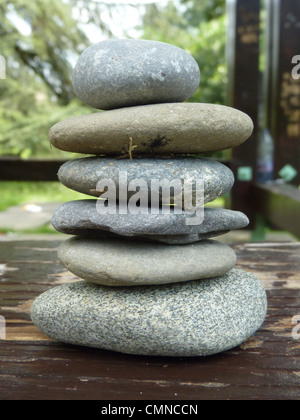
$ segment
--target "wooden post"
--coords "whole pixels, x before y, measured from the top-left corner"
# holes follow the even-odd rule
[[[266,21],[265,34],[266,39],[265,50],[265,67],[263,85],[264,124],[264,128],[271,128],[272,124],[272,111],[274,99],[274,93],[273,89],[274,85],[274,77],[275,75],[273,63],[274,61],[274,50],[275,46],[274,35],[274,0],[265,0]]]
[[[260,79],[259,68],[260,24],[260,0],[230,0],[228,9],[229,25],[228,47],[229,69],[229,105],[246,113],[252,118],[255,126],[254,132],[251,138],[241,146],[233,150],[232,155],[232,164],[231,166],[236,178],[236,183],[232,193],[232,209],[244,212],[254,223],[255,214],[251,207],[251,187],[256,179],[257,171],[258,116]]]
[[[271,89],[272,95],[270,115],[270,125],[275,144],[275,175],[277,178],[282,177],[298,186],[300,183],[300,68],[296,69],[297,63],[292,64],[292,59],[296,56],[300,56],[300,0],[272,0],[270,7],[273,7],[273,37],[274,43],[271,82]],[[291,75],[294,67],[294,76],[298,75],[298,79]],[[300,57],[299,57],[298,64],[300,63]]]

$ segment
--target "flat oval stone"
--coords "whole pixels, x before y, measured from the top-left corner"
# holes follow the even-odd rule
[[[59,170],[58,177],[61,183],[67,187],[76,191],[93,196],[99,197],[102,193],[97,190],[97,185],[100,180],[108,179],[113,181],[116,187],[118,197],[120,192],[120,184],[125,182],[124,178],[127,177],[127,186],[134,180],[143,179],[148,186],[149,198],[149,203],[151,200],[151,190],[152,180],[156,179],[160,181],[165,180],[180,180],[181,184],[187,181],[200,179],[204,181],[205,195],[205,203],[211,202],[232,189],[234,182],[234,176],[231,170],[224,165],[215,161],[207,159],[180,158],[176,159],[137,159],[132,161],[128,160],[120,160],[109,158],[94,158],[77,159],[66,162]],[[133,196],[136,192],[129,191],[127,187],[128,198]],[[175,195],[171,193],[171,199]],[[162,197],[160,192],[160,202]]]
[[[70,344],[103,349],[131,354],[153,356],[175,356],[180,357],[213,355],[232,349],[241,344],[254,334],[263,324],[267,310],[267,300],[265,291],[261,283],[254,275],[241,270],[234,269],[226,275],[212,280],[201,280],[163,286],[156,286],[125,288],[113,288],[81,282],[63,285],[49,290],[37,298],[31,309],[31,318],[35,325],[46,335],[58,341]]]
[[[145,243],[114,239],[109,240],[89,239],[75,237],[63,242],[58,249],[58,256],[63,265],[71,272],[77,276],[87,281],[108,286],[126,286],[166,284],[220,276],[225,274],[236,265],[236,254],[228,245],[213,241],[203,241],[191,245],[171,246],[160,244]]]
[[[248,139],[253,131],[253,122],[248,116],[240,111],[226,106],[194,103],[169,104],[151,105],[127,108],[74,117],[54,125],[50,131],[49,137],[51,142],[56,148],[66,151],[77,153],[102,155],[129,156],[131,151],[132,156],[178,154],[196,154],[204,152],[218,151],[238,146]]]
[[[197,63],[191,55],[176,46],[156,41],[142,40],[107,40],[93,45],[86,49],[80,57],[74,69],[72,78],[74,90],[81,100],[92,107],[105,110],[141,105],[158,103],[183,102],[191,97],[196,91],[200,82],[200,71]]]
[[[117,214],[100,214],[97,210],[97,200],[80,200],[62,204],[55,212],[52,219],[53,228],[62,233],[81,236],[102,238],[107,237],[107,232],[127,237],[142,237],[146,239],[172,244],[185,244],[195,242],[203,239],[210,238],[224,234],[232,230],[245,228],[249,224],[249,220],[243,213],[229,210],[214,208],[204,208],[204,220],[202,224],[196,225],[189,225],[187,219],[191,217],[184,212],[180,214],[176,214],[171,210],[169,214],[120,214],[117,207]]]

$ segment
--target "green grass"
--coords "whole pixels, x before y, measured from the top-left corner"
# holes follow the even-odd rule
[[[225,202],[225,198],[223,197],[221,197],[212,202],[206,204],[205,207],[216,208],[224,208],[226,203]]]
[[[50,234],[59,235],[60,233],[55,230],[52,226],[51,224],[34,229],[21,231],[17,231],[10,229],[0,228],[0,233],[3,234],[22,234],[26,235],[45,234]]]
[[[87,196],[68,189],[58,182],[20,182],[11,181],[7,182],[0,182],[0,211],[5,211],[7,208],[28,203],[40,203],[57,202],[57,203],[89,198]]]

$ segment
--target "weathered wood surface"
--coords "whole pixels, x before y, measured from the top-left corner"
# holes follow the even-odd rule
[[[300,244],[250,244],[233,246],[238,255],[238,266],[258,275],[267,290],[269,301],[268,316],[262,329],[251,339],[242,346],[226,353],[208,358],[193,358],[187,359],[138,357],[91,349],[63,345],[52,341],[40,334],[30,321],[29,312],[33,299],[50,288],[76,279],[57,261],[56,249],[59,244],[59,240],[0,242],[0,315],[6,318],[6,340],[0,340],[0,399],[81,400],[154,400],[259,399],[300,399],[300,341],[292,338],[293,327],[292,318],[300,313]]]

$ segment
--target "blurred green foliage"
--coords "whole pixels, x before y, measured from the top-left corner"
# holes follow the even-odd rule
[[[113,37],[112,31],[103,21],[101,12],[104,8],[112,10],[114,6],[113,2],[109,5],[91,0],[52,0],[48,2],[44,0],[29,1],[25,0],[0,0],[0,34],[2,42],[0,52],[7,60],[7,80],[0,80],[0,155],[17,155],[25,158],[36,156],[66,157],[65,153],[49,147],[48,132],[51,126],[57,122],[72,116],[94,112],[75,98],[71,82],[72,64],[90,42],[81,25],[94,24],[108,37]],[[144,10],[143,25],[141,29],[142,37],[172,43],[189,51],[198,61],[202,74],[200,87],[192,101],[201,102],[225,103],[226,74],[225,55],[226,31],[225,0],[171,0],[166,7],[160,3],[148,5]]]
[[[169,2],[166,7],[155,4],[148,5],[143,21],[143,38],[148,39],[152,39],[177,45],[191,53],[198,63],[201,71],[201,82],[198,91],[190,101],[199,102],[225,104],[226,100],[227,68],[225,56],[227,23],[226,25],[226,0],[181,0],[179,9],[174,2]]]
[[[41,0],[30,1],[20,0],[6,1],[0,0],[0,35],[2,40],[0,54],[6,58],[7,65],[6,74],[6,80],[0,80],[0,124],[1,128],[0,137],[0,155],[16,155],[26,158],[32,156],[48,155],[59,156],[60,152],[56,151],[52,153],[48,139],[49,128],[58,121],[73,115],[89,112],[88,108],[81,104],[74,97],[71,81],[71,71],[70,56],[79,54],[88,46],[88,40],[86,36],[78,27],[78,23],[72,17],[72,10],[70,5],[61,0],[52,0],[48,2]]]

